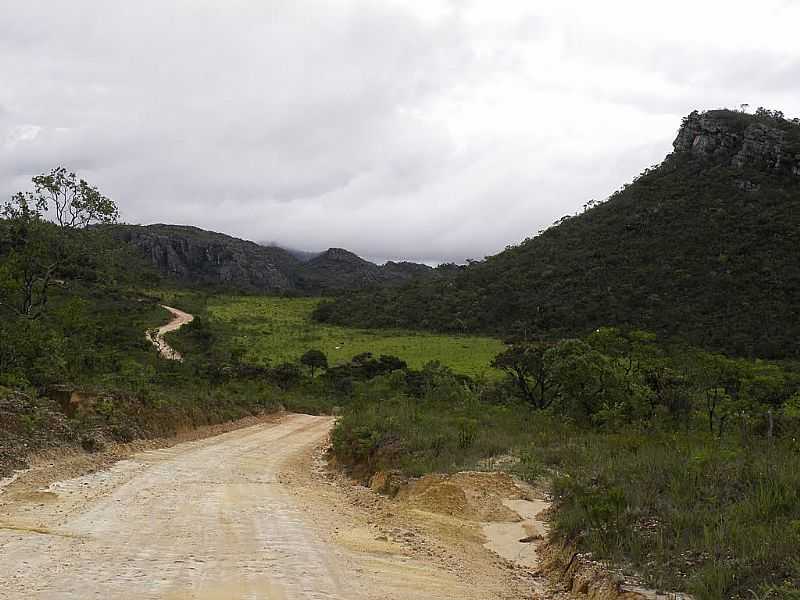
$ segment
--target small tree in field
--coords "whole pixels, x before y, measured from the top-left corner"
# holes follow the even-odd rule
[[[310,368],[311,376],[313,378],[317,369],[328,369],[328,361],[326,355],[321,351],[317,349],[310,349],[300,359],[300,363]]]

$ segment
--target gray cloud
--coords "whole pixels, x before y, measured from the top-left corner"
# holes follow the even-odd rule
[[[188,223],[253,239],[312,249],[343,245],[371,258],[437,261],[481,257],[528,236],[592,198],[602,198],[667,153],[681,116],[692,110],[750,102],[799,113],[799,43],[790,26],[800,15],[796,6],[782,1],[754,15],[727,10],[717,27],[687,25],[685,7],[669,5],[655,16],[627,1],[598,8],[590,1],[541,6],[523,0],[492,5],[467,0],[290,2],[144,1],[124,4],[79,0],[64,5],[38,0],[23,3],[0,0],[0,195],[26,188],[30,177],[61,163],[78,172],[117,200],[127,221]],[[714,16],[714,5],[696,19]]]

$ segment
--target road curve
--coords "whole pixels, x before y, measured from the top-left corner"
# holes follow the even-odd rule
[[[182,355],[167,343],[164,337],[165,334],[176,330],[184,325],[189,323],[194,319],[193,315],[172,307],[160,305],[172,314],[174,318],[168,323],[154,330],[148,330],[147,337],[158,350],[161,356],[166,359],[182,361]]]
[[[277,423],[266,423],[162,450],[144,452],[117,464],[107,471],[54,484],[46,491],[33,492],[27,507],[1,517],[15,522],[0,522],[0,599],[60,599],[268,599],[272,600],[353,598],[343,585],[333,554],[305,522],[304,515],[279,480],[280,469],[289,459],[319,444],[329,432],[332,418],[290,414]]]

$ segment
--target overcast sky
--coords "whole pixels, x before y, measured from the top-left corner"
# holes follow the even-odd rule
[[[63,163],[117,201],[126,222],[190,224],[258,241],[273,240],[291,247],[316,250],[338,245],[374,259],[407,259],[433,262],[484,257],[526,237],[593,198],[603,198],[669,152],[682,116],[694,109],[761,105],[800,115],[800,3],[791,0],[642,2],[638,1],[435,0],[203,1],[137,0],[133,2],[0,0],[0,195],[26,189],[31,176]]]

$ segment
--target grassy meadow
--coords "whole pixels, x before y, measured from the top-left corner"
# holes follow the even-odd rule
[[[384,354],[398,356],[408,363],[411,368],[421,368],[426,362],[437,361],[460,373],[471,376],[491,375],[490,361],[505,348],[500,340],[487,337],[448,335],[390,330],[368,330],[323,324],[312,321],[311,313],[320,300],[316,298],[291,298],[240,296],[217,296],[208,299],[207,311],[210,317],[234,333],[231,342],[243,348],[245,360],[258,364],[289,362],[297,361],[302,354],[313,347],[323,351],[332,365],[345,363],[354,356],[368,351],[377,356]]]

